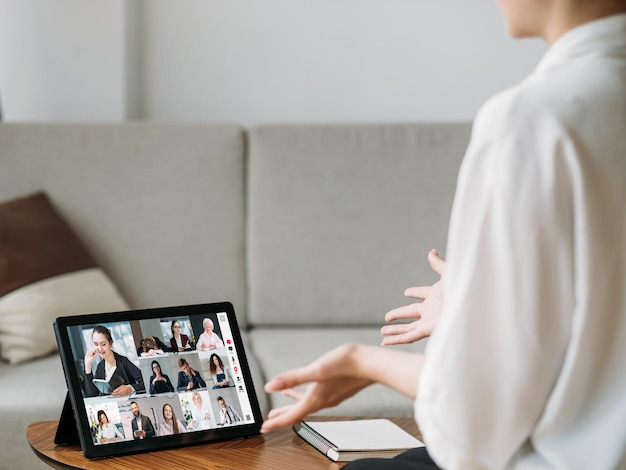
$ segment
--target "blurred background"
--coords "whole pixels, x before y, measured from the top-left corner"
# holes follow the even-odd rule
[[[540,40],[510,40],[494,0],[111,0],[101,1],[69,0],[0,0],[0,111],[4,121],[225,121],[247,126],[264,123],[451,121],[472,120],[481,103],[493,94],[519,81],[533,69],[547,47]]]

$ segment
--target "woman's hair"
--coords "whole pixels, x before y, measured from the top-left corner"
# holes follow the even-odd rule
[[[154,359],[151,363],[151,369],[154,373],[154,365],[156,364],[158,367],[160,372],[162,373],[162,369],[159,362],[155,360]]]
[[[158,346],[156,341],[154,337],[151,336],[145,337],[142,342],[142,347],[144,352],[148,352],[153,349],[158,349]]]
[[[210,318],[206,317],[208,318],[204,318],[202,324],[204,329],[205,327],[206,329],[206,323],[210,324],[212,330],[214,330],[214,325],[213,321]]]
[[[178,425],[178,422],[173,408],[170,404],[166,403],[165,403],[162,410],[163,416],[165,420],[165,417],[164,412],[166,407],[170,407],[172,414],[173,430],[174,434],[179,434],[180,432]]]
[[[212,353],[209,359],[209,367],[211,374],[214,374],[218,371],[214,362],[214,357],[217,357],[220,368],[223,372],[224,368],[224,365],[222,360],[218,354]]]
[[[102,424],[101,417],[104,416],[107,420],[107,424],[109,421],[108,417],[106,414],[104,410],[99,410],[97,413],[98,426],[101,430],[102,428]]]
[[[179,358],[178,363],[179,367],[183,367],[184,365],[188,364],[188,363],[185,358],[181,358],[183,357]]]
[[[173,320],[171,323],[171,324],[170,328],[173,336],[174,336],[174,327],[177,322],[180,326],[180,322],[177,320]]]
[[[198,396],[202,402],[202,397],[199,392],[195,391],[192,394],[192,401],[194,401],[196,396]]]
[[[113,339],[111,333],[111,331],[107,328],[101,325],[98,325],[93,328],[92,333],[92,337],[97,333],[101,334],[105,336],[109,343],[113,344]]]

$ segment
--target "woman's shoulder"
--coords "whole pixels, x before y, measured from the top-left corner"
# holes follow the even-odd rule
[[[114,355],[116,359],[116,362],[126,364],[132,364],[134,367],[134,365],[130,359],[129,358],[114,351]]]

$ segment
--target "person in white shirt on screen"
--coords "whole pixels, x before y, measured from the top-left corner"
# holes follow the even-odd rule
[[[98,443],[104,443],[118,441],[123,439],[125,437],[119,431],[116,425],[109,422],[108,416],[104,410],[100,410],[97,412],[98,424]]]
[[[233,424],[242,420],[240,414],[230,405],[226,403],[223,397],[217,396],[217,401],[220,407],[221,423],[222,425]]]
[[[403,457],[386,462],[358,461],[345,468],[548,469],[626,469],[626,229],[626,0],[498,0],[511,34],[516,37],[541,36],[551,45],[533,73],[520,84],[495,96],[481,108],[474,123],[471,140],[461,167],[450,223],[446,262],[432,254],[444,282],[420,293],[433,310],[411,310],[432,324],[417,334],[417,323],[390,336],[409,334],[397,342],[410,341],[432,331],[425,355],[350,343],[331,351],[309,365],[280,374],[265,384],[268,392],[281,391],[296,403],[270,411],[262,432],[289,425],[322,408],[335,405],[376,381],[385,384],[415,400],[415,415],[427,447],[430,461],[416,464]],[[388,321],[397,317],[398,311],[388,314]]]
[[[199,392],[193,392],[192,396],[192,400],[193,404],[190,408],[192,415],[192,419],[189,425],[190,430],[208,429],[211,425],[211,411],[204,405],[202,397]]]
[[[204,332],[200,335],[197,344],[197,350],[205,351],[224,348],[224,343],[214,331],[214,326],[213,321],[209,318],[204,318],[203,323]]]

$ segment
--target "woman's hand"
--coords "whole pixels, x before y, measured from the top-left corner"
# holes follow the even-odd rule
[[[134,391],[133,387],[129,385],[120,385],[112,392],[112,396],[118,397],[131,395]]]
[[[276,428],[292,424],[312,413],[325,408],[335,406],[372,383],[369,379],[361,378],[356,375],[356,369],[358,345],[345,345],[332,350],[307,366],[290,370],[279,375],[268,382],[265,387],[266,393],[279,392],[297,401],[293,404],[284,406],[270,411],[267,418],[263,424],[261,431],[266,432]],[[303,390],[298,390],[294,387],[305,384],[309,385]]]
[[[85,355],[84,361],[85,365],[85,373],[87,374],[91,374],[92,372],[92,365],[95,358],[97,354],[97,350],[93,349],[95,350],[88,350]]]
[[[335,406],[375,382],[388,386],[403,394],[411,399],[415,398],[424,355],[365,345],[348,344],[335,348],[307,366],[291,370],[278,375],[266,384],[265,391],[269,393],[281,391],[285,396],[295,399],[295,403],[271,410],[260,431],[265,433],[277,428],[294,424],[308,415],[324,408]],[[295,388],[300,385],[307,384],[303,391]]]
[[[391,310],[385,316],[385,322],[392,322],[397,320],[417,318],[417,320],[409,324],[386,325],[380,330],[383,337],[382,345],[408,344],[419,340],[431,335],[439,320],[443,307],[443,283],[446,266],[446,261],[438,255],[437,250],[431,250],[428,255],[429,262],[433,270],[441,276],[439,281],[431,286],[425,286],[408,288],[404,294],[407,298],[421,299],[423,301]]]

